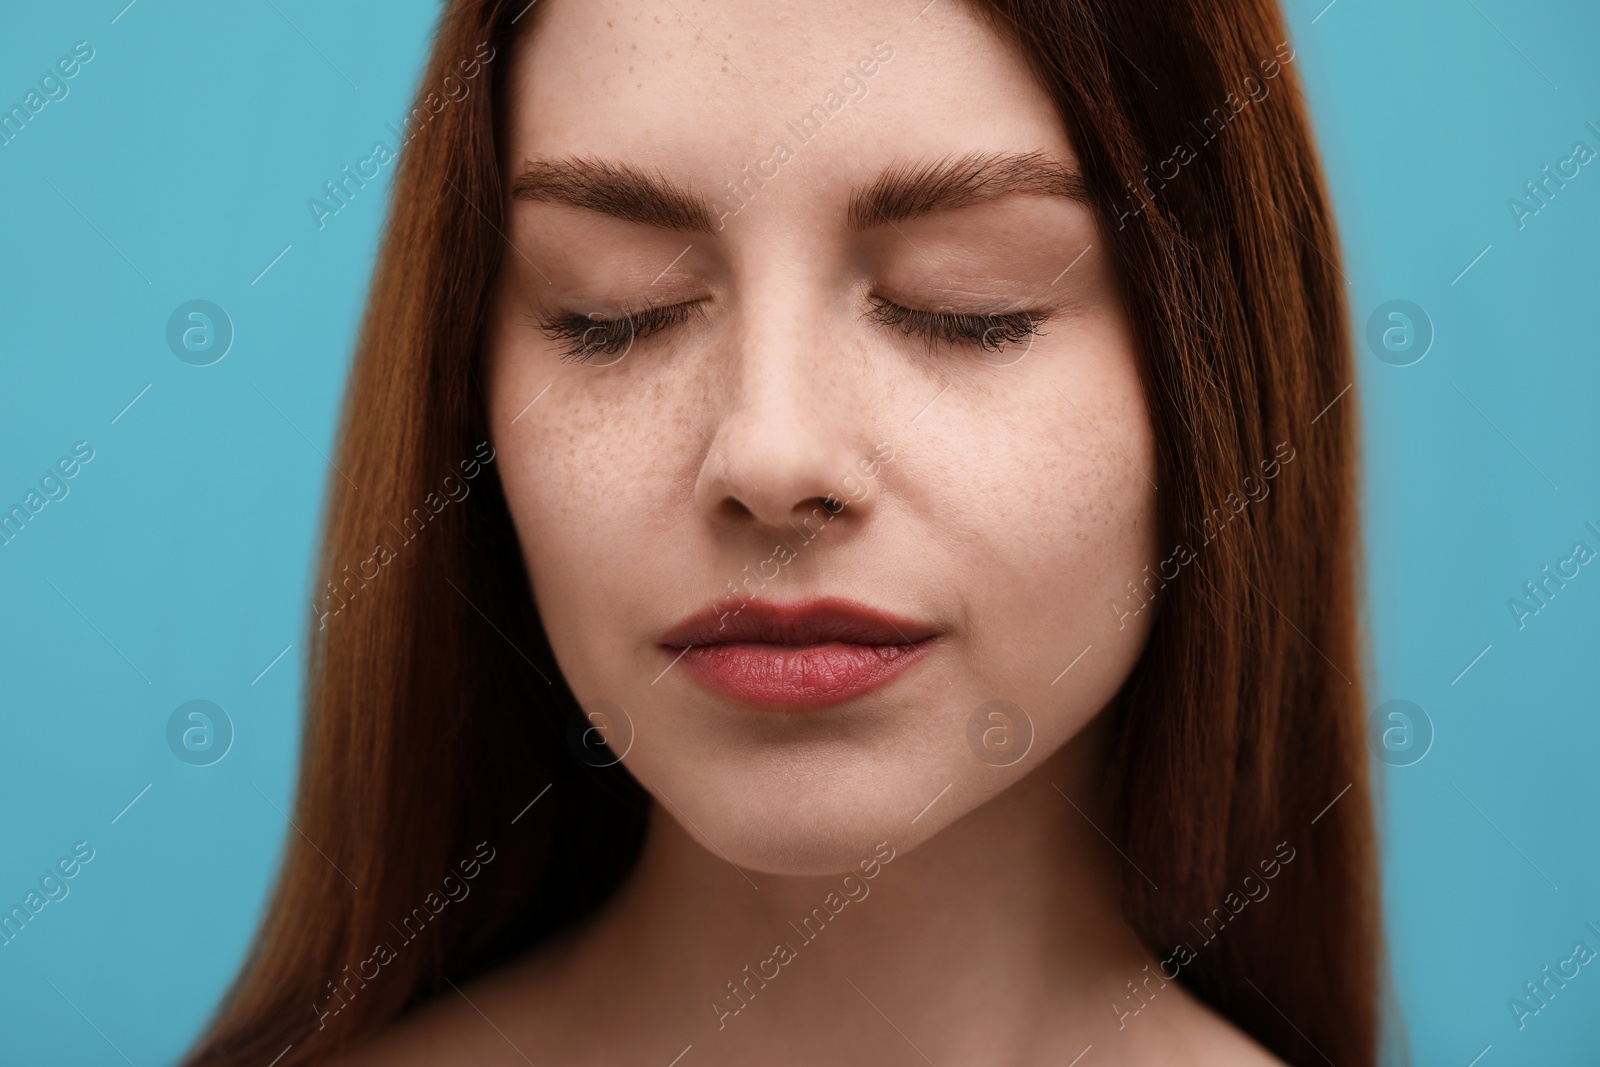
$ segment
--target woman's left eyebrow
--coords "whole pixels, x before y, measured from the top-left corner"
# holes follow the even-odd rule
[[[888,168],[868,187],[852,195],[847,214],[850,229],[863,230],[945,210],[975,205],[1015,194],[1058,196],[1089,205],[1089,189],[1080,172],[1068,163],[1037,151],[1023,154],[977,153],[946,157],[923,163],[899,163]]]

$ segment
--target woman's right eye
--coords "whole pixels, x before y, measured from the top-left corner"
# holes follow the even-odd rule
[[[695,313],[699,302],[691,301],[672,305],[646,305],[641,311],[624,311],[616,317],[608,318],[598,313],[585,315],[573,313],[559,314],[539,320],[539,326],[546,336],[563,344],[562,362],[590,362],[601,356],[620,357],[628,352],[636,339],[679,325]]]

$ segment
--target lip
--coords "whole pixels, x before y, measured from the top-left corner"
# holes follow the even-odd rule
[[[702,686],[749,704],[815,708],[843,702],[885,685],[924,657],[939,631],[929,624],[843,599],[824,598],[788,604],[754,601],[713,608],[682,621],[661,638],[661,644]]]

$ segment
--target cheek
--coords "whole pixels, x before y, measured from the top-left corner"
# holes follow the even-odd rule
[[[578,694],[594,690],[588,683],[615,673],[623,658],[636,653],[628,641],[638,636],[627,624],[631,605],[651,583],[651,570],[672,541],[671,524],[682,519],[681,507],[673,509],[672,493],[683,491],[679,467],[687,456],[672,406],[664,397],[633,398],[623,405],[613,392],[594,388],[593,375],[618,373],[530,356],[527,345],[511,336],[491,349],[489,392],[490,423],[503,485],[539,612],[561,668]]]
[[[1115,694],[1142,651],[1155,611],[1129,612],[1127,582],[1140,583],[1158,548],[1155,441],[1130,341],[1115,332],[1060,350],[1044,352],[1024,380],[1006,384],[1003,393],[953,410],[922,450],[908,450],[907,469],[939,495],[923,509],[940,520],[932,531],[952,563],[966,575],[962,591],[970,614],[969,651],[979,698],[1016,701],[1034,717],[1043,755],[1081,728]]]

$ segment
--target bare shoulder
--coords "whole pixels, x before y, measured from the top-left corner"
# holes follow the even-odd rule
[[[379,1033],[377,1037],[331,1063],[328,1067],[450,1067],[457,1064],[487,1065],[520,1064],[535,1060],[535,1049],[543,1049],[552,1021],[560,1016],[559,993],[549,980],[552,968],[549,956],[541,956],[513,963],[458,988],[447,986],[441,995]]]
[[[1211,1012],[1212,1023],[1192,1036],[1187,1061],[1200,1067],[1286,1067],[1285,1063],[1220,1015]]]
[[[1195,1067],[1286,1067],[1283,1062],[1233,1023],[1182,986],[1174,984],[1170,989],[1177,994],[1163,1004],[1155,1003],[1138,1017],[1127,1022],[1127,1029],[1141,1028],[1144,1032],[1138,1035],[1139,1053],[1131,1062],[1191,1065]],[[1165,1008],[1160,1012],[1153,1011],[1158,1006]]]

